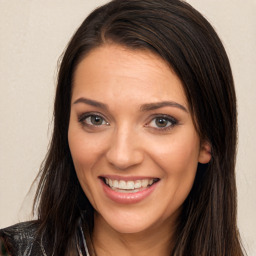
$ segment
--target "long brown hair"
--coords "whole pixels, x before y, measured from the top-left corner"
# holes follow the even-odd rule
[[[115,0],[93,11],[80,26],[69,43],[65,52],[60,67],[54,109],[54,129],[49,151],[40,171],[41,176],[35,200],[39,204],[38,211],[38,216],[40,223],[39,233],[44,233],[48,236],[55,255],[68,255],[74,245],[74,234],[77,228],[78,222],[82,219],[88,241],[93,230],[93,209],[82,190],[77,179],[68,144],[68,131],[73,74],[77,66],[90,50],[103,44],[114,43],[133,49],[147,49],[157,54],[169,64],[183,82],[184,89],[194,121],[195,126],[201,139],[210,141],[212,158],[209,164],[203,165],[199,164],[193,188],[184,203],[175,236],[175,246],[170,255],[180,256],[189,255],[201,256],[214,255],[227,255],[232,256],[243,255],[236,223],[236,202],[235,163],[237,136],[237,122],[236,99],[231,69],[226,53],[220,40],[213,28],[203,16],[187,3],[177,0]]]

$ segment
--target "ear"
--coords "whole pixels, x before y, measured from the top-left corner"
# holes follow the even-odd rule
[[[211,158],[211,146],[209,142],[208,141],[204,141],[201,145],[199,155],[198,162],[200,162],[202,164],[206,164],[210,162]]]

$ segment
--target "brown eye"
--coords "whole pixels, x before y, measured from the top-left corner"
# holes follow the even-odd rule
[[[167,126],[170,125],[170,120],[169,122],[166,118],[158,117],[160,118],[155,118],[155,122],[154,120],[156,126],[162,128]]]
[[[178,123],[176,119],[168,115],[164,115],[162,116],[158,116],[152,119],[147,125],[148,127],[152,127],[152,128],[161,130],[170,129],[172,128]]]
[[[90,118],[89,119],[90,121],[89,122],[94,125],[102,125],[104,123],[104,119],[102,117],[94,115],[91,116],[86,119]]]
[[[91,114],[92,115],[88,115],[80,119],[80,122],[85,124],[87,125],[96,126],[109,125],[105,120],[104,118],[99,115],[95,115]]]

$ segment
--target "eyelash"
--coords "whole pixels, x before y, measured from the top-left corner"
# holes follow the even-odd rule
[[[147,127],[158,130],[163,131],[167,131],[172,129],[178,124],[178,120],[171,116],[164,114],[156,114],[158,115],[154,115],[151,119],[146,125]],[[162,120],[160,119],[164,120],[169,123],[168,126],[162,127],[153,127],[148,125],[152,122],[156,122],[157,119]]]
[[[171,130],[171,129],[178,124],[178,120],[171,116],[164,114],[158,114],[151,117],[150,121],[146,123],[145,127],[151,128],[159,131],[166,131]],[[98,113],[84,113],[78,116],[78,122],[82,124],[83,127],[93,127],[98,128],[102,126],[103,125],[109,126],[110,125],[109,122],[107,122],[105,117]],[[157,119],[161,120],[161,119],[167,122],[168,126],[160,127],[153,127],[149,125],[150,123],[155,122],[156,122]],[[98,125],[90,123],[86,122],[87,117],[88,118],[93,118],[91,117],[97,118],[97,117],[101,119],[106,123],[102,124],[102,123]]]
[[[101,115],[97,113],[85,113],[83,114],[78,116],[78,122],[82,124],[82,126],[93,127],[98,127],[102,126],[102,124],[97,125],[90,123],[92,124],[87,123],[86,120],[88,118],[92,118],[92,117],[96,118],[97,117],[102,119],[105,123],[104,125],[109,125],[109,124],[102,115]]]

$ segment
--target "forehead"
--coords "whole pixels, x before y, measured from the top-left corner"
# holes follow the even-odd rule
[[[91,51],[78,65],[74,75],[73,88],[73,98],[81,96],[91,97],[99,99],[117,96],[120,101],[123,98],[139,98],[142,102],[143,99],[152,101],[175,100],[187,107],[187,102],[181,81],[167,63],[154,53],[146,50],[134,50],[128,49],[119,45],[104,45]]]

